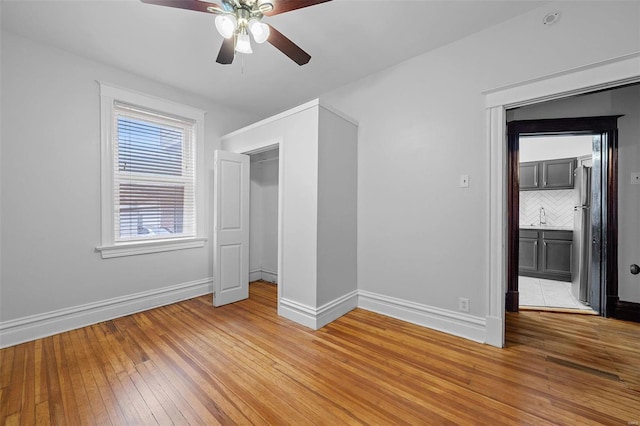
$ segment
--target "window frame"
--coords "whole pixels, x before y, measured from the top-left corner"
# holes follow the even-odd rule
[[[96,248],[104,258],[127,256],[203,247],[206,241],[206,222],[204,218],[204,123],[205,111],[167,100],[126,89],[102,82],[98,82],[100,89],[101,141],[101,246]],[[115,215],[120,213],[115,211],[115,155],[114,126],[117,102],[171,117],[180,117],[194,122],[193,136],[193,147],[195,158],[194,190],[195,196],[195,236],[189,236],[166,238],[154,238],[131,241],[117,241],[115,237]]]

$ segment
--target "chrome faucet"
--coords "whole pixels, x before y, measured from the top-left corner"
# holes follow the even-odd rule
[[[540,225],[546,224],[546,216],[545,209],[542,207],[540,207],[539,215],[539,219]]]

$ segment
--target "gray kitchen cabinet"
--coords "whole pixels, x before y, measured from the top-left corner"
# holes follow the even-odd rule
[[[520,190],[546,190],[569,189],[574,188],[574,171],[577,163],[575,158],[558,159],[535,162],[528,162],[520,163]]]
[[[527,163],[520,163],[520,190],[525,190],[538,189],[540,163],[536,162],[531,162]]]
[[[572,231],[544,230],[523,230],[520,230],[519,241],[519,275],[540,278],[563,281],[571,281],[572,275]]]
[[[524,271],[537,272],[538,268],[538,232],[534,230],[520,230],[519,241],[519,270]]]
[[[565,158],[567,159],[550,160],[541,162],[542,174],[542,189],[570,189],[574,187],[574,171],[577,163],[576,158]]]

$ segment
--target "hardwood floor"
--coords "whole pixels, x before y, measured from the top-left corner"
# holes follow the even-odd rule
[[[209,295],[0,350],[0,424],[122,425],[171,424],[511,424],[600,424],[623,425],[640,423],[640,329],[638,324],[595,317],[527,311],[508,316],[508,348],[496,349],[358,309],[316,332],[276,316],[276,287],[265,283],[253,283],[249,300],[213,309]]]

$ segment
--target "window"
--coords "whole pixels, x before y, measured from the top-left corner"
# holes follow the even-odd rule
[[[114,238],[117,242],[195,236],[194,209],[194,189],[195,184],[193,146],[193,122],[151,113],[132,106],[116,103],[115,109],[114,190],[115,215],[114,226]]]
[[[204,246],[201,209],[203,192],[199,180],[202,145],[204,113],[186,106],[128,91],[101,83],[102,129],[102,197],[103,204],[102,235],[102,246],[98,248],[104,258]]]

